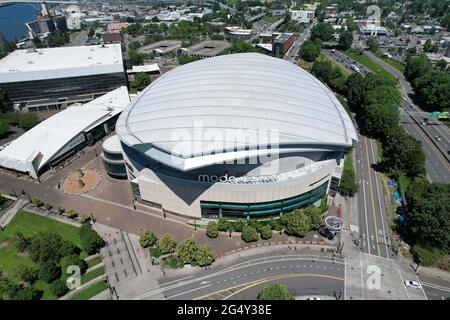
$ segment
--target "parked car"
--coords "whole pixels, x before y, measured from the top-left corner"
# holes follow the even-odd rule
[[[439,135],[436,135],[435,138],[437,141],[441,141],[441,139]]]

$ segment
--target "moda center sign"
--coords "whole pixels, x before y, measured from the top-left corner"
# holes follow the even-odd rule
[[[277,175],[251,176],[237,177],[230,175],[226,174],[221,176],[215,175],[198,175],[198,182],[218,183],[216,182],[223,183],[230,183],[245,184],[268,183],[277,182]]]

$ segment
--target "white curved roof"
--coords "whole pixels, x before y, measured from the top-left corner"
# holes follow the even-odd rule
[[[252,147],[254,144],[241,136],[237,138],[228,132],[243,130],[248,134],[260,133],[266,130],[275,130],[273,134],[278,134],[280,146],[286,145],[331,146],[351,146],[357,139],[357,134],[350,118],[333,93],[317,79],[302,69],[284,60],[255,53],[246,53],[220,56],[191,63],[177,68],[165,74],[149,86],[124,110],[116,125],[117,134],[123,142],[143,151],[153,158],[164,157],[163,153],[174,154],[187,161],[197,161],[205,162],[205,157],[190,157],[214,152],[207,163],[221,154],[224,158],[223,149]],[[187,170],[198,165],[188,166],[184,164],[178,169]]]

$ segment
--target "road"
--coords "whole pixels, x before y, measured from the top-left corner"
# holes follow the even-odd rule
[[[364,252],[387,258],[390,258],[388,228],[386,211],[384,203],[383,184],[381,176],[374,168],[378,160],[376,141],[359,134],[358,137],[359,141],[356,145],[355,149],[356,163],[355,163],[357,179],[359,182],[359,190],[357,194],[358,206],[359,231],[361,238],[360,246]]]
[[[289,254],[283,255],[262,256],[243,259],[229,267],[225,266],[215,270],[207,270],[200,273],[196,277],[192,275],[187,277],[168,279],[160,283],[160,288],[134,297],[134,300],[146,300],[163,291],[165,299],[185,300],[204,299],[210,300],[245,299],[255,299],[262,287],[274,282],[286,284],[291,293],[295,295],[322,295],[343,297],[344,283],[344,261],[339,259],[332,260],[329,256],[309,256],[298,254]]]
[[[401,72],[368,51],[364,51],[364,54],[370,59],[379,64],[385,69],[399,79],[400,88],[400,92],[403,98],[402,105],[401,123],[407,132],[421,142],[426,158],[426,165],[427,177],[430,182],[450,183],[450,172],[449,157],[447,153],[450,149],[450,130],[438,120],[432,121],[430,125],[424,126],[420,124],[427,113],[425,113],[412,101],[410,97],[413,93],[412,88]],[[440,142],[435,139],[436,135],[440,137]],[[430,116],[427,117],[431,120]]]
[[[292,63],[297,63],[298,61],[298,57],[300,48],[304,41],[308,39],[310,35],[310,31],[314,24],[315,23],[313,23],[302,31],[291,47],[286,53],[284,59],[287,60]]]

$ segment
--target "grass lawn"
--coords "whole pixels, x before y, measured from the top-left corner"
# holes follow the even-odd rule
[[[109,288],[108,287],[107,285],[104,281],[100,281],[100,282],[93,285],[80,292],[80,293],[74,296],[71,300],[88,300],[99,293]]]
[[[392,84],[396,84],[399,80],[379,65],[371,60],[366,56],[362,54],[359,54],[359,52],[354,50],[355,49],[349,49],[345,51],[342,52],[344,53],[366,67],[373,72],[392,82]]]
[[[92,259],[87,261],[88,269],[102,262],[102,260],[100,256],[98,256]]]
[[[101,267],[97,269],[89,272],[81,276],[81,284],[84,284],[90,281],[91,280],[96,278],[104,274],[105,272],[104,268],[102,267]]]
[[[12,242],[13,236],[20,231],[26,236],[31,236],[41,231],[50,232],[58,234],[65,240],[69,241],[80,247],[80,240],[77,227],[27,212],[22,210],[18,212],[14,218],[7,226],[3,232],[0,232],[0,269],[4,271],[7,275],[8,279],[17,284],[20,280],[17,274],[18,267],[27,266],[37,266],[32,260],[25,255],[19,254],[15,246]],[[44,290],[44,294],[43,299],[57,299],[51,294],[49,290],[50,285],[42,281],[38,281],[32,285],[38,289]],[[68,276],[63,273],[60,279],[65,280]],[[81,252],[80,257],[86,256],[85,252]]]

